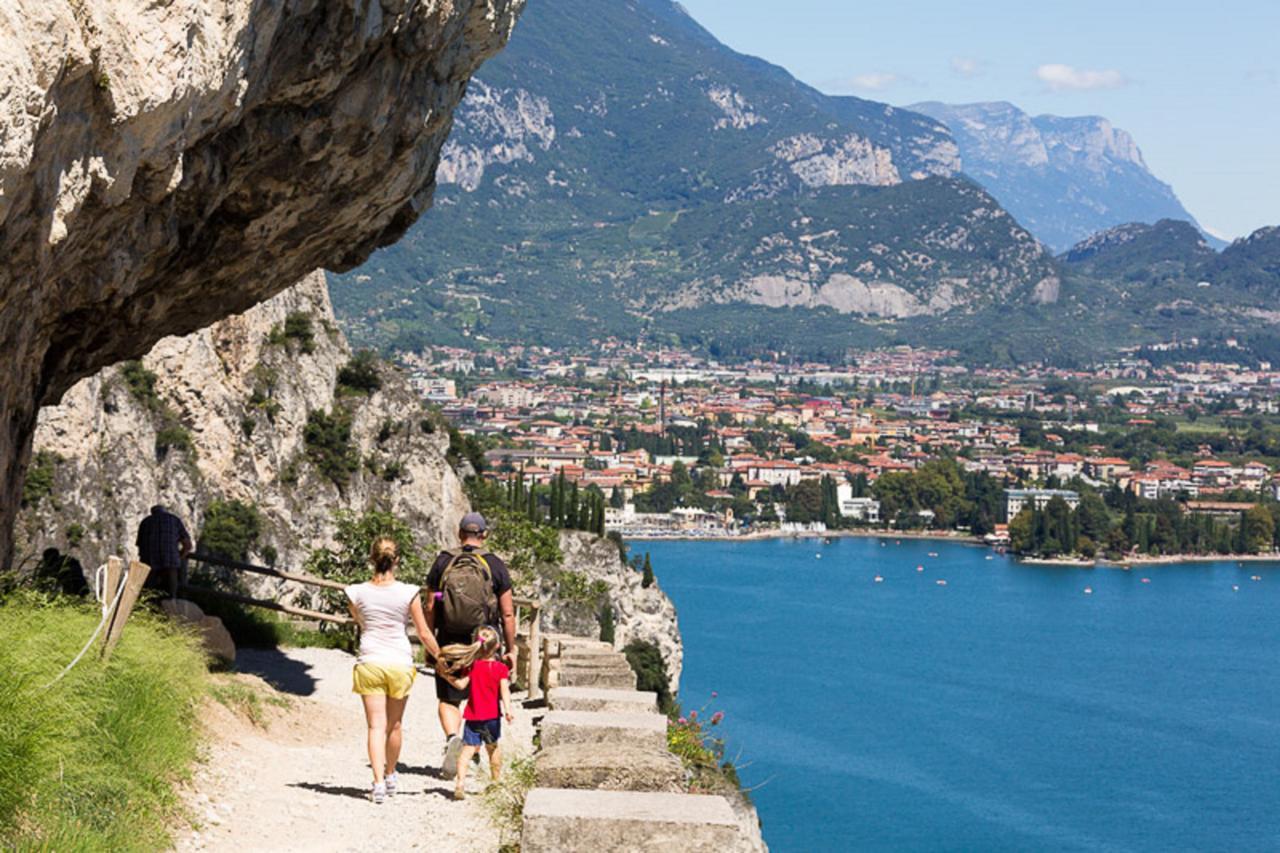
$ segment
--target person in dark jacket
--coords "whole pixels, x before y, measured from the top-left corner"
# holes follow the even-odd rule
[[[176,598],[180,584],[185,582],[185,560],[192,551],[192,542],[181,519],[167,510],[164,506],[157,504],[151,508],[150,514],[139,525],[136,540],[139,561],[148,565],[152,569],[146,583],[147,587],[168,592],[171,598]]]

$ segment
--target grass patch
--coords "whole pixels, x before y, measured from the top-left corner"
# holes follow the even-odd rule
[[[482,795],[482,801],[491,822],[500,832],[500,850],[517,850],[523,822],[523,808],[528,792],[535,786],[536,780],[534,758],[528,755],[517,755],[506,760],[500,781],[489,786]]]
[[[101,616],[95,606],[74,605],[26,594],[11,597],[0,606],[0,760],[0,844],[7,849],[75,850],[122,850],[161,849],[169,845],[167,827],[180,808],[172,783],[185,775],[197,749],[196,710],[208,679],[203,652],[194,638],[145,611],[134,613],[111,660],[104,665],[91,652],[58,684],[43,689],[77,653]]]
[[[291,703],[286,697],[235,680],[229,677],[216,677],[209,687],[210,696],[229,709],[246,717],[257,727],[266,727],[266,707],[291,708]]]

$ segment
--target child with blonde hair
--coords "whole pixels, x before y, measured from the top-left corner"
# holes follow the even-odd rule
[[[498,781],[501,773],[501,753],[499,744],[502,717],[509,723],[513,720],[510,692],[510,669],[499,659],[500,641],[496,631],[487,625],[476,628],[472,644],[453,644],[442,647],[440,662],[447,671],[446,677],[460,689],[469,690],[464,713],[463,743],[458,759],[454,799],[464,799],[466,775],[472,758],[483,744],[488,754],[492,781]]]

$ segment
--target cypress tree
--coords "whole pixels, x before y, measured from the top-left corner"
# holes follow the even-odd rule
[[[577,481],[574,481],[571,485],[567,507],[567,520],[564,526],[569,529],[580,529],[580,498]]]
[[[650,554],[646,552],[643,565],[642,588],[650,588],[655,583],[655,579],[650,559]]]
[[[615,640],[615,625],[613,608],[611,604],[606,603],[601,612],[599,618],[600,631],[599,640],[612,644]]]

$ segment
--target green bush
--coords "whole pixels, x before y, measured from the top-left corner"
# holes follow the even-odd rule
[[[670,685],[664,662],[660,651],[654,643],[642,640],[632,640],[623,650],[627,660],[637,677],[637,689],[643,691],[654,691],[657,695],[660,709],[665,713],[672,709],[673,697],[670,690]]]
[[[262,528],[262,518],[256,506],[236,500],[230,501],[215,500],[207,507],[202,531],[199,536],[199,547],[202,552],[232,560],[248,562],[250,551],[256,544]]]
[[[297,345],[300,352],[310,355],[314,350],[314,332],[311,318],[308,314],[301,312],[293,312],[287,315],[283,324],[273,327],[268,337],[268,343],[277,346],[287,346],[292,343]]]
[[[170,422],[157,432],[155,442],[155,451],[158,459],[163,459],[171,449],[189,453],[193,451],[194,445],[190,432],[186,427],[178,423]]]
[[[322,547],[312,551],[305,564],[305,571],[316,576],[348,584],[361,582],[369,579],[372,569],[368,561],[373,540],[386,535],[396,541],[400,556],[400,564],[396,573],[399,580],[420,585],[425,584],[428,565],[417,545],[410,526],[390,512],[371,509],[361,514],[342,510],[335,513],[337,550]],[[340,590],[324,590],[325,608],[331,612],[345,614],[347,610],[347,598]],[[355,629],[339,629],[344,636],[353,637]]]
[[[160,412],[163,407],[163,403],[156,389],[157,375],[152,371],[145,367],[141,361],[133,360],[122,363],[120,375],[131,395],[141,404],[151,412]]]
[[[585,573],[569,570],[562,570],[556,576],[556,596],[563,601],[575,604],[595,605],[608,593],[608,587],[602,580],[591,581]]]
[[[27,472],[23,487],[21,502],[22,506],[37,507],[44,498],[48,497],[52,494],[54,485],[55,468],[60,459],[56,454],[46,451],[39,451],[34,456]]]
[[[96,606],[72,606],[23,594],[0,605],[0,771],[0,845],[7,849],[74,850],[130,850],[168,847],[168,830],[180,805],[172,784],[186,773],[197,752],[196,710],[208,680],[198,641],[145,612],[134,613],[110,662],[103,664],[91,653],[49,690],[43,689],[79,650],[101,617]]]
[[[380,359],[373,350],[360,350],[338,372],[336,380],[338,393],[370,395],[382,387],[382,382],[379,372]]]
[[[349,414],[338,409],[332,415],[320,410],[314,410],[309,413],[303,436],[307,457],[320,471],[323,475],[340,488],[345,487],[351,475],[359,469],[360,457],[351,441],[351,420]]]

